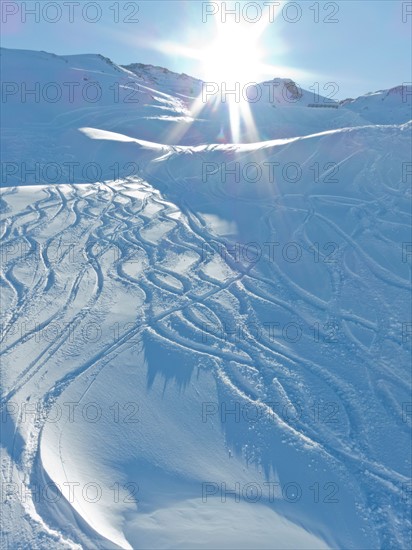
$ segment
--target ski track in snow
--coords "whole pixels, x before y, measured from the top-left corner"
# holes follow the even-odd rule
[[[339,300],[341,269],[352,276],[346,267],[327,267],[331,277],[337,279],[330,300],[323,300],[289,280],[282,272],[282,265],[272,264],[276,278],[282,289],[280,296],[273,281],[260,274],[253,264],[242,268],[230,255],[218,261],[227,265],[228,275],[221,269],[223,280],[208,277],[205,268],[208,259],[202,257],[204,244],[220,239],[210,234],[194,211],[184,209],[182,213],[147,183],[139,180],[82,186],[46,187],[35,194],[42,196],[23,210],[6,218],[7,233],[3,247],[24,241],[29,248],[27,254],[3,263],[2,280],[11,295],[11,315],[5,318],[3,334],[3,361],[5,365],[17,362],[26,345],[53,323],[61,323],[62,329],[58,337],[33,347],[35,354],[27,356],[25,366],[15,377],[8,375],[2,402],[38,400],[45,413],[73,381],[93,371],[96,377],[114,355],[120,355],[132,339],[149,329],[166,341],[168,346],[179,346],[215,359],[220,377],[240,398],[256,403],[269,401],[271,381],[275,374],[287,398],[293,403],[306,400],[305,381],[308,376],[326,386],[345,415],[347,424],[346,433],[334,433],[333,425],[322,429],[308,418],[286,422],[272,411],[273,415],[291,437],[314,446],[326,459],[342,465],[349,475],[356,479],[368,505],[377,504],[374,522],[377,529],[389,521],[384,503],[389,500],[400,508],[402,500],[401,487],[409,478],[375,458],[369,443],[362,438],[371,419],[364,415],[365,401],[345,374],[332,373],[314,358],[300,356],[293,348],[268,338],[256,339],[251,332],[235,344],[226,341],[218,334],[213,335],[213,345],[202,338],[204,319],[230,318],[235,324],[259,321],[259,303],[285,308],[293,319],[301,319],[305,311],[305,325],[312,324],[321,314],[345,327],[345,336],[340,353],[344,356],[354,353],[368,370],[371,383],[367,397],[379,403],[385,383],[379,389],[373,383],[374,376],[407,390],[407,381],[380,363],[378,355],[380,338],[379,314],[374,322],[344,309]],[[72,372],[66,363],[54,371],[53,364],[69,344],[69,335],[89,319],[98,319],[105,299],[106,277],[120,281],[132,294],[136,288],[142,294],[141,318],[115,342],[103,341],[98,343],[99,350],[86,362]],[[294,233],[294,239],[309,248],[311,244],[306,229],[312,219],[320,219],[340,236],[344,245],[350,245],[371,276],[385,285],[404,288],[408,285],[381,266],[347,233],[339,229],[333,221],[316,211],[316,197],[308,197],[307,217]],[[227,365],[232,361],[255,368],[258,378],[268,391],[257,398],[252,392],[238,385]],[[43,425],[41,421],[30,427],[29,442],[17,466],[22,471],[30,472],[39,455]],[[182,273],[165,264],[165,253],[197,255],[189,273]],[[361,345],[348,328],[348,321],[372,331],[377,346]],[[130,252],[136,250],[142,254],[143,268],[133,276],[126,269]],[[382,402],[386,412],[397,428],[407,432],[408,426],[399,422],[398,412],[388,403]],[[19,336],[9,331],[24,321],[38,320],[36,327]],[[68,250],[62,250],[57,261],[49,256],[50,249],[59,242],[75,244]],[[219,304],[221,294],[232,296],[238,307],[227,308],[228,299]],[[2,194],[4,203],[22,189],[13,189]],[[272,211],[269,207],[263,221],[270,227]],[[388,336],[394,345],[402,345],[399,336]],[[381,311],[390,310],[380,294]],[[389,541],[400,535],[384,532]],[[318,349],[315,353],[321,358],[324,350]],[[132,195],[136,190],[142,195],[137,198]],[[19,272],[26,265],[29,273]],[[116,259],[109,259],[115,251]],[[320,344],[326,351],[328,344]],[[92,249],[98,243],[99,251]]]
[[[39,139],[32,158],[48,160],[55,129],[82,129],[82,144],[99,142],[89,157],[141,159],[139,176],[97,183],[5,187],[1,196],[1,297],[2,407],[6,414],[2,483],[20,483],[27,491],[50,480],[72,479],[74,471],[87,477],[88,460],[81,455],[82,431],[92,440],[91,424],[79,424],[79,438],[66,418],[55,427],[46,419],[55,406],[75,399],[78,404],[128,392],[129,362],[139,383],[136,393],[154,401],[153,423],[184,418],[181,447],[188,447],[188,463],[155,454],[162,441],[152,442],[142,426],[123,434],[125,463],[140,450],[145,460],[164,475],[192,468],[184,481],[189,485],[175,501],[191,502],[194,481],[273,480],[339,484],[340,502],[318,508],[308,501],[289,506],[280,500],[264,504],[334,548],[409,548],[411,522],[405,487],[410,487],[410,415],[404,415],[404,404],[410,403],[410,332],[405,338],[404,325],[410,322],[410,265],[403,260],[402,243],[410,240],[409,188],[400,171],[410,140],[407,126],[372,124],[358,115],[353,102],[354,118],[360,126],[326,131],[319,121],[319,133],[246,145],[160,145],[89,127],[111,117],[113,132],[128,125],[130,112],[108,105],[80,108],[73,112],[55,113],[48,123],[24,129],[25,140]],[[20,514],[27,524],[14,535],[4,532],[5,547],[32,548],[120,548],[144,547],[144,540],[137,537],[130,508],[105,516],[104,502],[94,516],[86,506],[61,500],[56,507],[29,498],[19,504],[5,498],[5,518]],[[296,184],[276,182],[270,188],[222,182],[219,165],[267,160],[298,161],[303,169],[332,158],[339,168],[339,184],[316,184],[307,178]],[[189,410],[191,390],[202,400],[216,398],[221,404],[255,405],[265,412],[261,422],[232,424],[217,420],[211,431],[224,434],[220,448],[200,420],[201,411]],[[252,242],[262,243],[280,241],[274,258],[252,262],[238,259],[232,247]],[[142,94],[161,104],[148,107],[186,115],[184,102],[143,85]],[[282,245],[295,242],[304,253],[297,263],[284,261]],[[291,322],[303,329],[297,343],[286,339],[281,330]],[[316,403],[326,415],[331,404],[338,421],[323,421],[310,413]],[[217,169],[208,182],[203,181],[202,162],[216,162]],[[97,475],[111,477],[105,458],[97,454]],[[200,442],[197,454],[191,449],[189,433],[195,430]],[[5,130],[13,151],[20,148],[13,129]],[[27,421],[23,406],[38,407],[39,414]],[[148,516],[165,512],[156,501]],[[214,381],[214,393],[202,378],[204,372]],[[99,331],[96,339],[85,338],[88,328]],[[283,405],[304,414],[284,415]],[[127,464],[118,476],[130,480]],[[104,441],[104,428],[96,424],[95,431]],[[351,120],[346,112],[338,112],[339,121]],[[287,109],[279,114],[287,122],[292,119]],[[165,443],[177,439],[165,429]],[[279,323],[272,336],[265,326]],[[167,408],[167,398],[178,401],[174,408]],[[322,168],[319,181],[328,176],[328,169]],[[191,514],[181,507],[178,518]],[[240,339],[229,332],[241,329]],[[180,535],[170,545],[179,547]],[[42,138],[50,130],[49,143]],[[227,478],[210,477],[217,472]]]

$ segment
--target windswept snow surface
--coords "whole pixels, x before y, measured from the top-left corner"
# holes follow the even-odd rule
[[[409,297],[411,248],[410,96],[404,88],[344,102],[337,108],[308,108],[308,91],[294,104],[263,100],[249,105],[258,141],[244,125],[241,144],[231,143],[228,104],[199,103],[200,81],[141,64],[123,68],[98,55],[58,57],[44,52],[2,50],[1,64],[8,94],[3,102],[1,226],[2,476],[3,548],[76,548],[361,549],[410,547],[411,431],[411,311]],[[102,94],[94,104],[76,93],[90,82],[99,84]],[[22,86],[33,87],[38,81],[41,93],[22,102]],[[63,96],[52,103],[52,87],[46,83],[59,83]],[[125,102],[123,94],[137,94],[138,102]],[[71,81],[74,98],[63,97]]]

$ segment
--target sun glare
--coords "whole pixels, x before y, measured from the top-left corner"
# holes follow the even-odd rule
[[[262,76],[262,61],[264,52],[259,44],[259,33],[248,30],[243,27],[235,24],[231,25],[225,25],[218,25],[216,36],[208,47],[201,51],[200,57],[205,81],[224,82],[230,83],[237,82],[244,83],[252,81],[258,81]]]
[[[196,64],[196,74],[203,82],[202,92],[197,96],[191,106],[191,115],[194,121],[207,104],[217,107],[223,103],[228,110],[230,125],[230,136],[225,131],[223,138],[235,143],[239,143],[246,132],[248,141],[258,141],[259,137],[250,105],[247,91],[250,84],[258,86],[264,81],[278,77],[290,77],[298,72],[294,69],[266,63],[269,53],[264,45],[263,36],[268,27],[269,19],[263,18],[254,23],[221,18],[215,15],[211,20],[212,25],[208,25],[207,42],[201,37],[191,37],[190,44],[171,42],[156,43],[156,48],[169,55],[194,60]],[[279,35],[271,37],[271,49],[277,51],[279,56],[285,55],[285,47]],[[179,140],[187,130],[187,126],[181,125],[172,130],[170,138]],[[204,89],[208,87],[216,90],[212,94],[204,95]],[[221,135],[217,135],[215,140],[222,141]]]

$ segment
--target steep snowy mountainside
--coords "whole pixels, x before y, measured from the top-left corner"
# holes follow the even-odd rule
[[[116,65],[105,57],[98,55],[57,56],[50,53],[3,49],[0,57],[3,76],[2,119],[3,128],[2,143],[3,161],[25,165],[58,163],[64,173],[55,179],[50,176],[49,183],[62,183],[68,180],[70,168],[66,164],[74,161],[69,143],[82,144],[76,152],[81,164],[93,159],[93,153],[77,131],[79,127],[94,127],[127,135],[139,139],[173,145],[191,145],[233,142],[228,102],[221,102],[223,91],[221,84],[209,83],[208,102],[199,90],[200,82],[151,66],[133,66],[135,72]],[[250,112],[240,124],[238,140],[245,143],[280,138],[295,137],[331,129],[364,125],[370,123],[355,101],[337,109],[307,107],[316,98],[316,105],[330,104],[329,100],[293,86],[286,78],[259,84],[258,91],[262,96],[259,100],[244,104]],[[409,121],[401,96],[395,95],[390,103],[390,113],[382,115],[383,123],[392,115],[397,123]],[[25,180],[20,173],[11,173],[3,183],[36,183],[39,178],[29,175]],[[96,180],[113,177],[113,170],[107,165]],[[79,181],[90,181],[74,168],[74,180]],[[255,121],[252,129],[246,119]]]
[[[90,548],[197,547],[199,532],[205,532],[205,546],[231,548],[365,548],[391,544],[405,549],[410,527],[403,489],[410,469],[408,416],[403,422],[402,404],[408,400],[410,347],[403,331],[403,319],[409,318],[408,286],[409,264],[403,261],[401,242],[407,242],[410,225],[408,185],[400,168],[410,146],[409,127],[366,127],[256,145],[177,147],[150,144],[98,129],[81,129],[86,139],[101,143],[101,158],[122,159],[123,149],[142,166],[141,178],[97,184],[8,188],[3,194],[6,257],[2,293],[5,304],[3,401],[42,410],[35,422],[23,421],[11,406],[5,441],[14,468],[3,473],[14,488],[20,472],[25,472],[28,493],[51,480],[63,493],[56,503],[43,498],[22,509],[25,529],[37,531],[39,518],[51,531],[58,549],[66,538]],[[281,171],[256,183],[222,176],[222,167],[252,163],[318,162],[321,167],[333,158],[339,168],[338,178],[322,173],[316,182],[308,170],[298,183],[283,179]],[[98,485],[103,491],[99,501],[70,493],[68,482]],[[127,405],[137,422],[118,424],[110,411],[115,403]],[[100,408],[102,419],[91,422],[85,410]],[[123,497],[114,503],[111,488],[118,482]],[[73,422],[67,415],[67,403],[77,403]],[[239,489],[239,501],[225,496],[227,490]],[[139,487],[136,503],[127,490]],[[239,418],[221,412],[239,408]],[[316,486],[322,493],[322,500],[313,502]],[[62,522],[69,510],[73,520]]]
[[[171,71],[165,68],[141,63],[134,63],[132,64],[121,66],[125,69],[135,74],[144,82],[150,83],[156,89],[168,90],[172,92],[176,95],[181,95],[188,99],[193,99],[202,93],[202,81],[192,77],[184,73],[178,74]]]
[[[69,181],[85,182],[113,178],[116,172],[109,160],[101,166],[102,173],[93,180],[92,170],[86,178],[73,162],[84,166],[89,162],[93,162],[93,148],[88,148],[88,140],[83,140],[78,128],[82,126],[93,126],[112,131],[119,131],[132,136],[155,141],[157,136],[165,133],[174,119],[179,120],[188,116],[186,105],[179,99],[145,86],[131,73],[117,66],[102,56],[95,55],[56,56],[50,53],[1,49],[1,67],[4,80],[2,90],[2,160],[9,165],[9,173],[2,176],[2,184],[39,183],[45,166],[58,164],[58,172],[51,170],[45,179],[50,183],[61,183]],[[120,175],[130,175],[130,169],[124,169]]]
[[[216,96],[221,99],[227,93],[229,99],[231,91],[236,90],[235,84],[226,84],[219,82],[205,82],[191,77],[183,73],[179,74],[172,72],[167,69],[139,63],[122,66],[139,76],[143,80],[149,82],[158,89],[170,90],[176,93],[188,93],[193,98],[204,93],[206,98]],[[251,86],[249,91],[245,90],[240,93],[240,97],[248,99],[252,105],[259,98],[260,103],[270,103],[276,106],[281,105],[286,107],[295,105],[308,106],[315,102],[327,104],[338,105],[335,100],[328,100],[322,96],[316,98],[314,93],[304,90],[291,79],[283,78],[274,78],[273,80],[257,83],[260,87],[259,92]],[[213,91],[219,86],[219,94]]]
[[[386,124],[395,123],[400,124],[412,119],[412,84],[408,83],[386,90],[382,90],[361,96],[356,99],[348,99],[341,102],[341,105],[353,112],[359,113],[364,119],[376,124]]]
[[[288,550],[410,548],[410,388],[411,175],[410,170],[411,126],[400,94],[383,92],[384,101],[373,96],[348,102],[335,109],[262,101],[249,104],[257,132],[242,128],[246,143],[230,143],[227,103],[199,104],[185,89],[185,78],[156,67],[137,65],[122,67],[99,55],[57,56],[40,52],[1,50],[1,60],[7,97],[2,106],[6,122],[2,138],[3,168],[0,208],[1,254],[2,505],[5,548],[64,549],[132,549],[203,548]],[[39,82],[39,101],[21,96]],[[380,123],[366,119],[360,106],[368,104]],[[83,95],[100,88],[102,94],[96,102]],[[53,163],[63,170],[59,178],[51,182]],[[52,91],[62,90],[62,100],[50,101]],[[101,172],[83,171],[92,162]],[[37,165],[38,177],[25,173]],[[69,162],[79,163],[68,173]]]

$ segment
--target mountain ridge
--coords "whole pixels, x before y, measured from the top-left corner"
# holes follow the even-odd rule
[[[55,58],[60,58],[67,61],[68,59],[93,57],[104,60],[109,65],[132,72],[137,69],[145,72],[149,72],[154,69],[155,71],[163,74],[172,75],[181,79],[189,79],[195,83],[206,83],[206,81],[192,76],[185,73],[179,73],[170,70],[166,67],[155,65],[149,63],[135,62],[127,64],[117,64],[110,58],[98,53],[72,54],[56,54],[42,50],[31,50],[11,48],[0,47],[0,55],[2,50],[7,51],[11,51],[31,53],[39,53],[46,54]],[[407,92],[407,98],[411,95],[412,84],[408,83],[401,83],[390,88],[377,90],[372,92],[368,92],[354,98],[350,97],[333,101],[342,104],[356,101],[360,99],[378,94],[384,94],[388,95],[396,93],[403,95]],[[284,82],[290,82],[299,85],[296,81],[291,78],[274,76],[273,79],[268,79],[255,83],[259,85],[266,83],[277,81]]]

